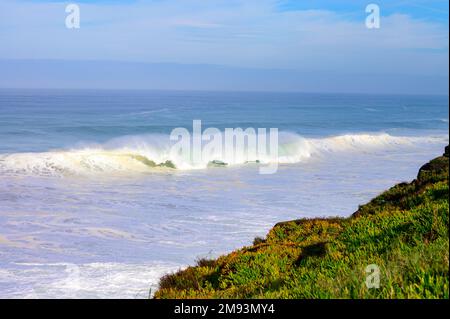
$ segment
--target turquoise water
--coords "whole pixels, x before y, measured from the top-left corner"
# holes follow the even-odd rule
[[[389,96],[318,94],[232,93],[117,91],[4,91],[0,92],[0,132],[2,140],[0,152],[17,152],[44,151],[55,148],[71,147],[80,142],[104,142],[120,136],[159,133],[169,133],[175,127],[191,127],[193,119],[201,119],[205,127],[216,127],[220,129],[228,127],[276,127],[282,130],[295,132],[303,136],[324,136],[344,134],[352,132],[385,132],[399,135],[424,134],[446,131],[448,126],[448,102],[446,96]]]
[[[214,256],[250,243],[254,237],[264,235],[277,221],[314,216],[348,216],[362,203],[394,183],[414,178],[421,164],[440,153],[448,142],[448,96],[384,96],[327,94],[249,93],[119,91],[34,91],[0,90],[0,297],[148,297],[150,287],[154,290],[161,275],[192,263],[199,257]],[[260,175],[256,163],[230,162],[225,158],[210,158],[200,167],[192,166],[168,155],[170,131],[177,127],[192,128],[192,120],[202,120],[203,128],[279,128],[280,148],[285,155],[274,175]],[[155,168],[143,164],[139,156],[159,163],[170,159],[178,168]],[[213,159],[228,162],[227,167],[209,167],[208,162]]]

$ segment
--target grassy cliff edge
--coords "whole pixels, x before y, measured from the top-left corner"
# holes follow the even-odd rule
[[[154,298],[449,298],[449,171],[449,157],[447,145],[444,155],[429,162],[421,168],[416,179],[410,183],[398,184],[361,207],[350,218],[303,219],[279,223],[272,228],[266,238],[259,238],[251,245],[214,260],[199,260],[197,265],[165,276],[160,281],[160,287]],[[380,271],[380,287],[368,289],[366,285],[368,265],[376,265]]]

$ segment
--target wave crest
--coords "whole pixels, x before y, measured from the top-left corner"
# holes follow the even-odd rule
[[[172,144],[168,136],[164,135],[131,136],[118,138],[101,145],[87,146],[69,150],[58,150],[39,153],[17,153],[0,155],[0,174],[52,175],[80,175],[96,173],[143,173],[156,170],[179,169],[185,170],[202,169],[212,166],[244,165],[251,163],[265,164],[276,161],[280,164],[290,164],[299,163],[334,153],[353,152],[365,152],[402,147],[410,147],[420,143],[448,143],[448,136],[413,137],[399,136],[393,136],[385,133],[379,134],[350,134],[321,138],[306,138],[292,133],[280,132],[279,138],[278,157],[263,156],[259,158],[247,153],[243,156],[228,158],[223,156],[221,152],[210,153],[199,163],[194,163],[186,158],[185,154],[173,155],[170,151]]]

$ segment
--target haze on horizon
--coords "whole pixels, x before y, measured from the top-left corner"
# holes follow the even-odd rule
[[[333,92],[441,94],[448,95],[448,0],[410,0],[350,1],[346,4],[339,4],[331,0],[152,0],[75,0],[81,11],[81,29],[67,29],[65,23],[67,2],[56,0],[3,0],[0,4],[0,88],[55,88],[150,89]],[[381,29],[369,29],[365,27],[366,7],[371,2],[378,4],[381,10]]]

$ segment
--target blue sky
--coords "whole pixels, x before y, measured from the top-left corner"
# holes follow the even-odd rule
[[[400,13],[409,15],[418,18],[444,22],[448,20],[449,2],[444,0],[408,0],[404,1],[386,0],[371,1],[363,0],[340,1],[332,0],[278,0],[275,5],[280,11],[308,10],[312,9],[317,10],[326,10],[344,13],[348,15],[361,16],[362,12],[361,8],[363,8],[369,3],[375,3],[382,7],[385,15]],[[79,0],[72,3],[89,4],[118,5],[136,5],[143,2],[157,2],[162,0],[149,0],[145,1],[135,0]],[[48,3],[68,3],[71,1],[53,0],[23,0],[21,1]]]
[[[280,7],[284,10],[305,10],[310,9],[329,10],[355,16],[360,16],[362,13],[361,8],[365,7],[368,3],[374,3],[380,6],[384,15],[399,14],[406,14],[416,18],[425,19],[432,21],[448,21],[449,2],[441,0],[418,0],[406,1],[380,0],[376,1],[358,0],[347,1],[325,0],[287,0],[285,1],[280,1]]]
[[[328,74],[332,77],[342,76],[349,80],[352,75],[380,78],[384,77],[423,78],[423,82],[415,81],[417,86],[429,85],[424,91],[433,91],[432,87],[448,80],[448,1],[434,0],[384,0],[380,1],[362,0],[341,1],[331,0],[129,0],[122,1],[98,0],[58,1],[54,0],[1,0],[0,5],[0,60],[39,60],[116,61],[132,63],[159,63],[201,65],[217,65],[233,68],[239,77],[239,69],[264,69],[270,77],[270,70],[287,70],[305,74]],[[65,28],[65,6],[69,3],[79,3],[81,11],[81,28],[76,31]],[[370,3],[379,4],[381,12],[381,28],[376,30],[365,28],[365,6]],[[380,83],[380,92],[389,89]],[[412,87],[410,91],[416,91],[418,87]],[[409,87],[403,83],[402,88]]]

